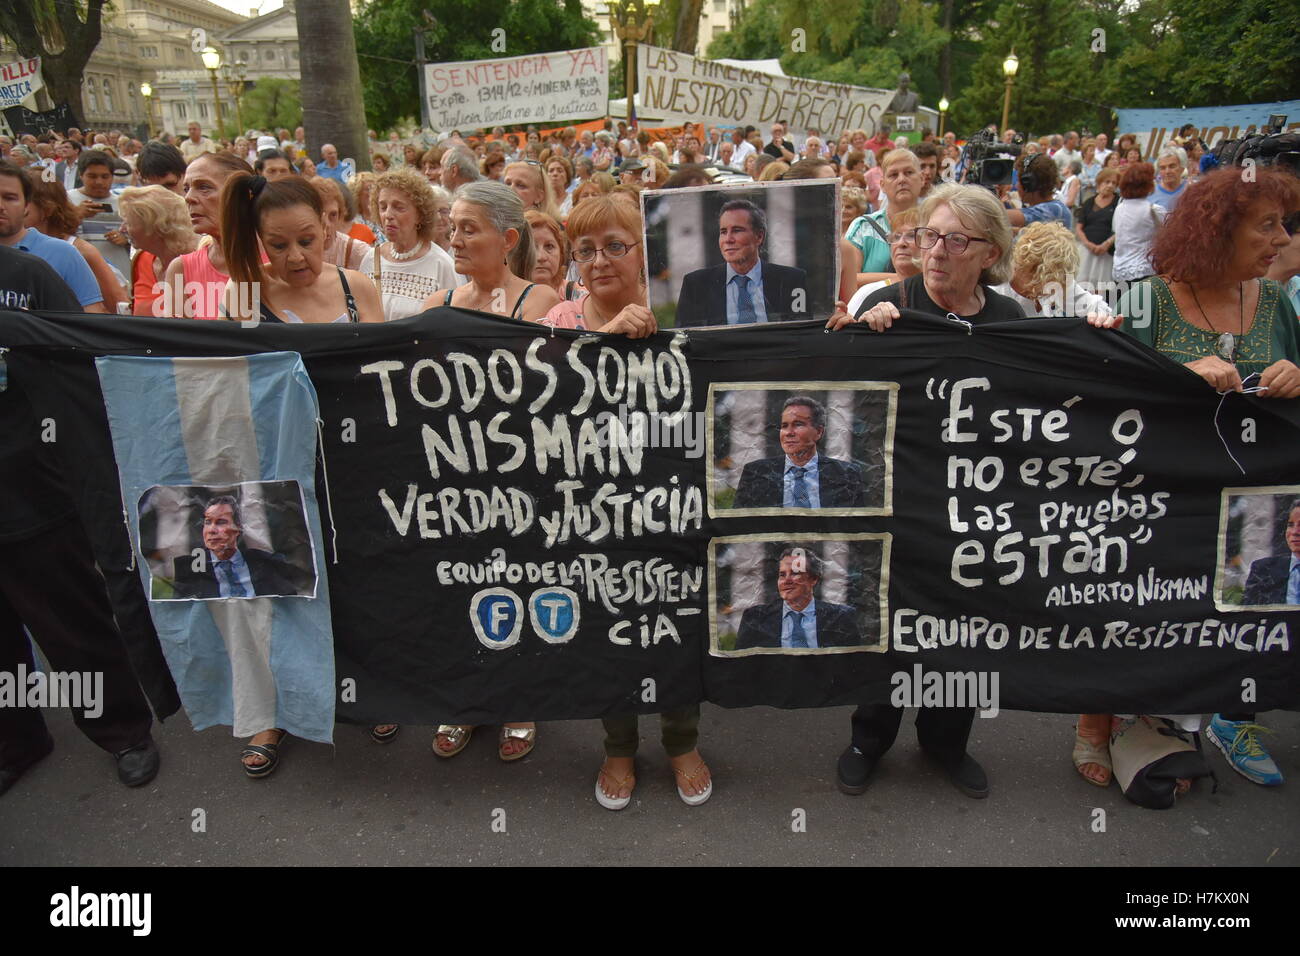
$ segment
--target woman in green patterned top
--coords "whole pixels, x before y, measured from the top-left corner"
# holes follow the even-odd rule
[[[1282,221],[1300,207],[1300,178],[1272,168],[1255,169],[1249,182],[1243,169],[1231,167],[1214,171],[1189,187],[1158,233],[1151,252],[1156,275],[1135,283],[1120,300],[1118,320],[1090,314],[1090,323],[1108,327],[1121,320],[1123,331],[1195,372],[1219,392],[1243,390],[1243,379],[1257,374],[1260,397],[1279,399],[1300,397],[1300,332],[1296,312],[1280,283],[1264,277],[1290,240]],[[1214,715],[1206,733],[1238,773],[1261,785],[1279,785],[1283,778],[1259,739],[1262,729],[1252,713]],[[1108,736],[1112,715],[1088,714],[1080,716],[1073,758],[1077,770],[1090,782],[1105,787],[1111,778]],[[1179,794],[1190,784],[1178,781]]]
[[[1289,240],[1282,219],[1300,206],[1300,182],[1294,175],[1271,168],[1256,169],[1250,182],[1239,168],[1219,169],[1191,186],[1159,232],[1151,253],[1157,274],[1132,286],[1120,301],[1123,331],[1193,370],[1219,391],[1242,390],[1242,379],[1258,372],[1261,397],[1292,398],[1300,395],[1300,337],[1296,313],[1279,283],[1263,278]]]

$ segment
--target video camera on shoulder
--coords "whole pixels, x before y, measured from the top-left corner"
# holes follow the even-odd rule
[[[1259,133],[1219,143],[1211,152],[1218,166],[1238,165],[1243,167],[1248,160],[1259,166],[1280,166],[1290,170],[1293,174],[1300,175],[1300,132],[1282,132],[1287,120],[1285,115],[1273,114]]]
[[[995,128],[987,127],[971,135],[964,144],[962,159],[966,171],[965,182],[991,188],[1012,183],[1015,164],[1023,149],[1023,140],[1018,135],[1011,144],[1000,141]]]

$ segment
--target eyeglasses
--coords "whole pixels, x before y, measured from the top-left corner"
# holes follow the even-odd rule
[[[900,241],[905,241],[915,243],[917,240],[917,229],[912,229],[900,233],[898,232],[889,233],[886,238],[890,245],[896,244]]]
[[[925,227],[920,227],[915,231],[917,245],[922,249],[930,249],[942,240],[946,249],[950,254],[959,255],[965,252],[971,242],[993,242],[988,239],[973,237],[960,233],[940,234],[935,230]]]
[[[572,254],[572,258],[578,262],[590,262],[595,260],[597,253],[604,252],[607,259],[614,259],[623,257],[635,246],[641,244],[637,242],[627,244],[616,240],[600,248],[585,246],[576,248]]]

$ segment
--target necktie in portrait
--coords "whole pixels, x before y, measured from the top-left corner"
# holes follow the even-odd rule
[[[737,275],[733,279],[737,289],[737,308],[738,324],[752,324],[756,322],[757,318],[749,290],[750,277],[742,275]]]

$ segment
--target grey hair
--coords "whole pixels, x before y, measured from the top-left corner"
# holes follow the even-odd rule
[[[1286,513],[1289,516],[1293,511],[1300,510],[1300,498],[1295,498],[1290,504]]]
[[[795,570],[801,570],[811,574],[820,581],[823,576],[823,561],[814,551],[809,548],[798,546],[786,547],[781,553],[777,563],[790,556],[798,560],[803,559],[806,563],[804,568]]]
[[[796,395],[787,399],[783,405],[783,411],[793,406],[805,406],[810,409],[813,426],[825,431],[826,417],[825,407],[819,402],[809,396],[803,395]]]
[[[508,263],[511,272],[520,278],[529,279],[534,269],[536,256],[531,229],[524,215],[525,209],[522,201],[513,189],[500,182],[489,180],[465,184],[455,194],[455,201],[471,203],[482,208],[495,229],[503,234],[509,229],[515,229],[520,237],[510,253]]]
[[[481,179],[477,157],[467,148],[457,146],[444,155],[441,162],[443,167],[450,165],[457,170],[460,177],[470,183],[476,182]]]
[[[755,232],[762,234],[764,242],[768,233],[767,220],[764,212],[755,204],[749,200],[737,199],[726,202],[719,211],[719,217],[730,211],[743,210],[749,214],[751,227]]]
[[[940,207],[949,206],[966,227],[981,231],[1000,251],[999,259],[982,271],[978,281],[985,285],[995,285],[1008,281],[1011,275],[1012,229],[1001,205],[990,191],[980,186],[946,183],[934,189],[921,205],[919,226],[926,226]]]
[[[1185,167],[1187,163],[1187,155],[1185,150],[1180,147],[1174,146],[1166,146],[1160,151],[1156,161],[1170,155],[1175,158],[1181,167]]]
[[[208,510],[215,506],[222,505],[228,505],[232,510],[232,520],[236,528],[242,530],[242,521],[239,504],[236,498],[230,495],[217,495],[210,499],[204,507],[204,514]]]

